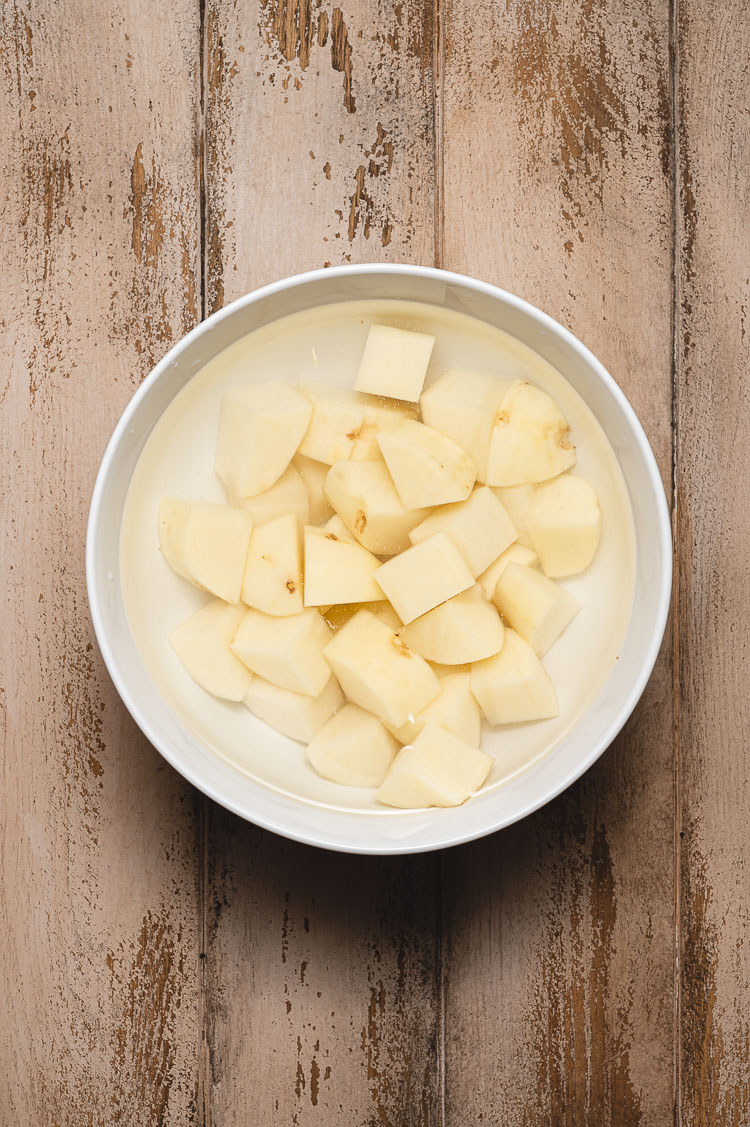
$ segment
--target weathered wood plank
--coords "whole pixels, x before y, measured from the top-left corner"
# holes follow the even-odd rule
[[[678,579],[681,809],[681,1121],[688,1127],[715,1127],[746,1123],[750,1118],[750,871],[747,848],[747,814],[750,797],[750,715],[748,711],[748,661],[750,646],[747,594],[750,569],[750,487],[745,450],[750,439],[748,404],[750,393],[750,191],[747,173],[750,156],[750,18],[746,4],[728,0],[708,6],[684,0],[677,5],[680,226],[677,509],[681,547]]]
[[[184,1124],[196,1121],[199,1032],[199,879],[195,803],[191,792],[134,729],[103,670],[88,617],[83,564],[85,522],[96,467],[118,414],[148,368],[199,317],[198,172],[196,157],[199,41],[197,2],[175,0],[154,21],[136,0],[98,3],[8,0],[0,12],[0,74],[4,153],[1,196],[4,268],[0,279],[3,545],[5,621],[0,655],[5,753],[0,813],[3,828],[0,967],[0,1124]]]
[[[628,730],[591,773],[550,807],[509,832],[445,856],[445,932],[446,1120],[452,1127],[469,1123],[634,1125],[671,1122],[673,1099],[673,960],[674,848],[671,675],[667,651]],[[444,163],[444,265],[480,275],[525,296],[568,324],[607,364],[641,414],[668,483],[671,463],[671,179],[669,5],[630,0],[582,1],[561,6],[544,0],[512,0],[506,5],[447,0],[445,14]]]
[[[206,1005],[210,1068],[205,1116],[221,1125],[391,1125],[398,1127],[437,1123],[436,859],[365,860],[328,854],[281,841],[210,806],[208,840]],[[351,2],[341,8],[305,0],[269,0],[237,6],[225,0],[208,0],[205,17],[207,142],[206,169],[208,307],[213,309],[254,286],[296,271],[338,262],[377,259],[433,261],[434,159],[432,67],[432,3]]]

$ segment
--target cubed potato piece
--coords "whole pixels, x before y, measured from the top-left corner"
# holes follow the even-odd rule
[[[417,544],[440,531],[445,532],[462,555],[474,578],[484,571],[517,537],[516,529],[507,511],[495,495],[494,491],[486,487],[477,487],[465,501],[439,507],[409,534],[412,544]]]
[[[383,783],[376,793],[377,800],[388,805],[401,808],[422,808],[428,806],[450,807],[462,804],[484,784],[495,761],[490,756],[433,722],[428,722],[412,744],[400,751],[394,760]]]
[[[300,547],[300,532],[296,515],[289,514],[277,518],[254,529],[249,545],[242,586],[242,602],[267,614],[278,617],[299,614],[303,608],[302,570]]]
[[[538,567],[539,559],[532,549],[516,543],[507,548],[479,577],[477,581],[488,599],[492,599],[498,579],[509,563],[517,563],[530,567]]]
[[[227,488],[237,497],[252,497],[269,489],[284,474],[308,427],[313,407],[306,398],[287,384],[280,382],[267,382],[229,389],[223,398],[215,463],[216,472]]]
[[[425,509],[407,510],[399,498],[388,470],[384,462],[350,462],[338,462],[330,469],[325,482],[325,495],[340,517],[364,547],[378,555],[394,555],[409,547],[409,531],[428,515]]]
[[[293,513],[298,519],[301,527],[310,522],[310,508],[308,491],[304,482],[294,466],[290,464],[272,488],[251,498],[239,498],[228,490],[228,498],[231,504],[244,509],[249,513],[256,527],[278,517]]]
[[[332,636],[332,631],[315,609],[306,609],[294,616],[273,617],[251,608],[246,613],[239,626],[232,645],[232,652],[251,671],[280,687],[310,696],[318,697],[325,688],[332,670],[322,652]]]
[[[402,633],[409,646],[427,660],[445,664],[471,663],[499,652],[503,645],[504,627],[496,608],[487,601],[481,588],[476,585],[443,603],[405,626]]]
[[[164,558],[177,574],[199,587],[232,604],[239,603],[244,565],[252,530],[252,517],[244,511],[220,504],[202,503],[191,504],[163,497],[159,506],[158,525],[160,548]]]
[[[313,411],[308,428],[299,446],[299,454],[330,465],[340,460],[346,460],[350,457],[355,441],[364,419],[364,408],[357,395],[350,391],[312,380],[299,380],[298,390],[312,403]]]
[[[411,650],[395,631],[368,611],[362,610],[338,631],[325,648],[324,653],[347,698],[386,721],[397,726],[404,724],[412,712],[418,712],[437,696],[440,690],[439,681],[426,662]]]
[[[418,413],[416,405],[394,400],[383,402],[373,397],[360,395],[364,410],[364,418],[350,455],[350,460],[361,461],[382,460],[382,454],[377,440],[380,433],[393,428],[405,419],[416,418]]]
[[[394,630],[398,630],[401,626],[400,620],[388,603],[384,600],[362,603],[334,604],[317,608],[328,624],[334,630],[338,630],[361,610],[367,610],[378,618],[388,623]]]
[[[434,384],[423,392],[420,403],[424,422],[454,440],[467,452],[476,468],[478,481],[485,482],[486,478],[490,439],[493,423],[501,402],[509,387],[509,381],[486,372],[451,367]]]
[[[379,325],[371,325],[355,382],[356,390],[384,397],[417,403],[420,397],[435,339],[431,335]]]
[[[469,496],[476,479],[475,467],[466,452],[451,439],[432,428],[414,420],[406,420],[393,428],[378,434],[378,443],[400,499],[408,510],[463,501]]]
[[[529,548],[533,547],[527,527],[528,514],[536,487],[532,485],[521,485],[505,488],[493,488],[493,492],[502,503],[510,516],[517,530],[519,544]]]
[[[250,712],[265,723],[287,737],[308,744],[321,728],[344,703],[344,696],[335,678],[331,676],[323,690],[318,696],[309,696],[282,688],[258,676],[251,675],[252,681],[242,701]]]
[[[472,665],[471,674],[472,691],[483,714],[491,725],[515,724],[554,718],[560,713],[554,686],[534,651],[522,637],[511,629],[506,629],[503,649],[495,656]]]
[[[251,680],[251,674],[233,654],[230,648],[232,640],[245,612],[244,607],[227,605],[224,601],[217,599],[195,613],[174,630],[169,640],[177,656],[191,678],[203,689],[217,697],[231,701],[241,701],[247,691]]]
[[[471,691],[470,672],[449,674],[441,678],[439,695],[410,721],[398,728],[387,724],[385,725],[401,744],[411,743],[428,722],[434,722],[473,746],[479,746],[481,734],[481,717],[477,702]]]
[[[301,454],[297,454],[293,461],[293,465],[297,470],[304,483],[308,493],[309,509],[309,519],[303,523],[310,523],[317,526],[323,524],[335,514],[333,508],[327,499],[324,492],[324,483],[330,467],[325,463],[308,458]]]
[[[544,483],[536,489],[528,515],[528,531],[545,573],[550,578],[563,577],[581,572],[589,566],[597,550],[601,532],[601,514],[596,492],[587,480],[568,474]]]
[[[408,623],[473,585],[473,577],[459,551],[444,532],[440,532],[384,563],[375,574],[375,578],[386,596],[404,623]]]
[[[307,758],[317,773],[325,778],[346,786],[377,787],[382,783],[398,749],[398,743],[376,716],[354,704],[348,702],[325,724],[313,739],[306,751]]]
[[[564,631],[580,609],[580,604],[574,596],[535,569],[516,563],[511,563],[505,568],[497,582],[493,596],[493,600],[506,622],[528,642],[539,656],[543,656]]]
[[[332,517],[322,526],[322,530],[327,534],[331,534],[337,537],[341,541],[352,544],[357,544],[358,542],[355,536],[346,526],[338,515],[335,512]]]
[[[505,396],[496,415],[491,435],[488,459],[487,483],[494,486],[509,486],[537,483],[556,476],[575,464],[576,454],[567,420],[552,398],[539,388],[525,381],[515,380]]]
[[[325,606],[334,602],[339,604],[377,601],[383,595],[374,577],[374,573],[380,566],[380,561],[361,545],[339,539],[335,533],[308,526],[304,531],[304,606]]]

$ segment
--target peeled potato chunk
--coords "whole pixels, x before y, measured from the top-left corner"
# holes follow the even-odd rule
[[[305,574],[304,585],[304,606],[323,606],[332,604],[359,603],[380,600],[383,594],[373,575],[380,566],[380,561],[360,544],[339,539],[335,533],[307,526],[304,531]]]
[[[380,396],[418,403],[435,340],[431,335],[379,325],[372,325],[369,330],[355,383],[356,390]]]
[[[389,733],[378,718],[355,704],[348,703],[325,723],[309,745],[306,752],[307,758],[319,775],[342,785],[364,787],[377,787],[382,783],[399,747],[396,739]]]
[[[313,411],[308,428],[299,446],[299,454],[330,465],[349,458],[358,432],[362,425],[364,417],[364,409],[355,393],[313,380],[299,380],[298,390],[312,403]]]
[[[310,522],[310,507],[307,487],[295,467],[291,464],[270,489],[253,497],[241,499],[228,490],[228,499],[232,505],[245,509],[251,516],[255,527],[278,517],[293,513],[302,525]]]
[[[322,530],[327,534],[334,534],[338,540],[352,544],[357,544],[358,542],[355,536],[347,527],[335,512],[326,523],[322,526]]]
[[[364,413],[363,421],[356,438],[350,456],[350,460],[358,461],[383,460],[377,436],[382,432],[392,429],[405,419],[415,418],[418,412],[415,404],[393,400],[382,403],[377,398],[361,395]]]
[[[580,609],[580,604],[575,597],[537,570],[517,563],[510,563],[504,570],[496,584],[493,600],[508,624],[528,642],[539,656],[543,656],[564,631]]]
[[[306,695],[316,697],[321,694],[331,676],[331,669],[323,654],[323,649],[332,636],[332,631],[318,612],[309,608],[294,616],[273,617],[251,608],[246,613],[239,626],[231,647],[234,654],[248,669],[276,685]]]
[[[485,483],[492,425],[501,401],[510,384],[490,373],[459,368],[450,368],[434,384],[423,392],[420,403],[424,422],[457,442],[468,454],[476,468],[478,481]]]
[[[570,438],[570,429],[564,415],[548,394],[526,381],[515,380],[503,398],[492,429],[488,459],[487,483],[494,486],[510,486],[540,482],[556,476],[575,464],[576,452]]]
[[[490,772],[494,760],[490,756],[433,722],[428,722],[410,746],[403,747],[395,758],[383,783],[375,795],[381,803],[401,808],[446,807],[460,805],[480,788]]]
[[[216,697],[232,701],[241,701],[249,687],[252,675],[233,654],[230,647],[234,635],[245,612],[244,607],[227,605],[223,600],[217,599],[193,614],[172,633],[169,640],[177,656],[188,673],[199,686]]]
[[[385,463],[376,461],[358,462],[338,462],[329,470],[325,483],[325,495],[342,520],[365,548],[379,555],[394,555],[409,547],[409,531],[428,515],[425,509],[408,510],[399,498]]]
[[[468,497],[476,478],[476,470],[470,458],[458,444],[438,431],[414,420],[405,420],[393,428],[378,434],[378,443],[400,499],[408,510],[462,501]]]
[[[492,491],[504,506],[517,530],[518,543],[529,548],[533,547],[527,528],[528,514],[536,487],[532,485],[522,485],[504,488],[495,487]]]
[[[307,490],[309,506],[309,518],[301,523],[320,525],[334,515],[334,510],[324,493],[324,483],[330,467],[325,463],[314,460],[298,453],[293,460],[293,466],[299,474]]]
[[[492,598],[498,579],[509,563],[518,563],[530,567],[538,567],[539,559],[532,549],[516,543],[507,548],[479,577],[477,581],[488,599]]]
[[[242,702],[252,714],[285,736],[306,743],[311,741],[323,725],[344,703],[344,696],[335,678],[331,676],[319,696],[304,695],[278,686],[256,675],[250,675],[252,679]]]
[[[494,726],[543,720],[555,717],[560,713],[555,689],[540,660],[526,641],[513,630],[506,629],[503,649],[495,656],[471,665],[471,688],[484,716]]]
[[[475,578],[516,539],[517,534],[514,524],[505,508],[495,495],[494,491],[486,487],[477,487],[465,501],[439,507],[408,534],[413,545],[440,531],[445,532],[462,555]]]
[[[165,560],[180,576],[229,603],[239,603],[244,566],[253,525],[251,516],[242,510],[219,504],[201,503],[191,504],[163,497],[159,506],[158,523],[160,549]]]
[[[447,674],[440,679],[440,693],[431,703],[400,727],[385,725],[401,745],[412,742],[427,723],[434,722],[473,746],[478,746],[481,735],[481,717],[477,702],[471,691],[471,681],[469,672]]]
[[[287,468],[308,427],[313,408],[308,400],[288,384],[273,381],[229,389],[225,394],[222,404],[215,462],[216,473],[234,495],[242,498],[251,497],[268,490]]]
[[[374,574],[385,595],[404,623],[408,623],[473,585],[473,577],[459,551],[444,532],[440,532],[386,562]]]
[[[366,610],[362,610],[340,629],[325,647],[324,654],[348,699],[378,716],[382,720],[398,726],[406,722],[410,714],[419,711],[438,695],[440,688],[438,679],[425,661],[411,650],[393,629]]]
[[[550,578],[563,577],[581,572],[589,566],[597,550],[601,532],[601,514],[596,492],[587,480],[568,474],[564,474],[541,485],[536,490],[528,513],[528,531],[545,573]]]
[[[409,646],[426,659],[443,664],[461,664],[480,660],[499,652],[503,645],[504,627],[496,608],[486,599],[480,587],[474,585],[403,627],[402,634]]]
[[[242,601],[248,605],[273,616],[285,616],[299,614],[303,608],[302,577],[298,522],[295,515],[289,514],[274,519],[254,529],[250,542],[242,584]]]

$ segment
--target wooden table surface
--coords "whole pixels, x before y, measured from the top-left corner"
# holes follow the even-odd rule
[[[750,1124],[750,744],[749,737],[750,437],[750,13],[744,0],[337,0],[28,0],[6,0],[0,8],[2,273],[0,281],[4,615],[0,652],[4,735],[0,909],[0,1121],[1,1127],[211,1125],[218,1127],[496,1127]],[[673,507],[677,545],[674,609],[660,661],[639,708],[616,743],[578,784],[536,815],[481,842],[440,854],[387,860],[328,855],[261,832],[204,799],[167,766],[136,730],[110,684],[93,639],[84,584],[84,528],[96,467],[120,412],[150,367],[199,319],[257,285],[309,267],[370,260],[434,264],[479,276],[524,296],[570,326],[610,368],[644,420]]]

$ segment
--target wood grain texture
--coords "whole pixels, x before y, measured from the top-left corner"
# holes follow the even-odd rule
[[[438,1122],[436,861],[433,857],[393,860],[342,857],[283,842],[211,806],[208,810],[206,950],[206,1016],[210,1058],[204,1111],[207,1122],[242,1127],[321,1124],[331,1127],[424,1127]],[[206,292],[209,311],[260,284],[302,270],[341,262],[378,259],[433,261],[435,199],[431,3],[354,0],[338,8],[325,0],[266,0],[262,3],[209,0],[206,6]]]
[[[747,182],[750,153],[750,18],[746,4],[726,0],[708,7],[681,0],[677,22],[680,236],[678,387],[679,674],[681,805],[681,1110],[684,1127],[725,1127],[750,1121],[750,864],[747,845],[747,813],[750,800],[750,712],[747,705],[750,634],[746,594],[750,577],[750,485],[745,450],[749,441],[750,363],[750,189]]]
[[[453,1127],[485,1122],[511,1127],[535,1124],[651,1125],[671,1122],[674,1097],[673,1062],[674,837],[671,667],[666,650],[636,715],[602,761],[565,795],[518,827],[446,856],[443,896],[445,921],[445,1121]],[[542,0],[515,0],[503,5],[447,0],[444,10],[443,265],[482,276],[530,299],[569,325],[607,365],[639,411],[669,484],[671,464],[671,270],[672,250],[669,11],[667,2],[580,0],[562,6]]]
[[[3,554],[4,637],[0,653],[4,758],[0,813],[3,828],[0,967],[0,1119],[1,1125],[184,1124],[195,1122],[199,1016],[199,910],[195,797],[134,728],[108,679],[94,641],[86,601],[83,553],[86,516],[96,468],[116,419],[146,370],[198,318],[197,3],[176,0],[152,23],[139,3],[9,2],[0,10],[0,107],[4,143],[2,189],[3,272],[0,278]]]

